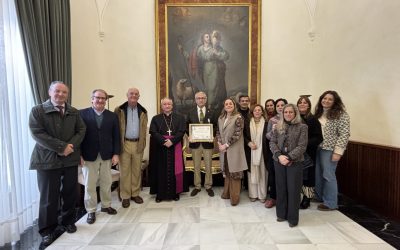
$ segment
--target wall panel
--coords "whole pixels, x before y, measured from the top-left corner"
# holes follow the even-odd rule
[[[398,148],[376,145],[351,141],[346,152],[339,164],[337,172],[337,176],[339,188],[339,192],[374,210],[393,219],[400,220],[400,149]]]

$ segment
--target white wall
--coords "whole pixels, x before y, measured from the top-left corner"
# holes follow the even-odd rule
[[[396,15],[400,9],[400,2],[396,0],[377,1],[373,0],[328,1],[314,0],[317,4],[314,18],[316,35],[313,42],[308,35],[311,21],[306,3],[314,1],[296,0],[263,0],[262,5],[262,15],[261,102],[268,98],[286,97],[290,102],[295,102],[300,94],[312,94],[313,104],[324,90],[333,89],[339,92],[351,117],[351,140],[400,147],[400,116],[397,112],[400,102],[397,98],[400,92],[400,20]],[[71,0],[72,29],[73,97],[73,104],[79,108],[89,106],[89,94],[93,88],[103,88],[115,96],[110,102],[110,109],[125,101],[125,93],[128,87],[135,86],[141,90],[141,102],[149,111],[150,118],[156,113],[156,62],[155,39],[155,1],[131,0],[110,0],[104,12],[103,29],[106,35],[101,43],[98,35],[99,27],[95,1]],[[107,0],[96,0],[100,3]]]

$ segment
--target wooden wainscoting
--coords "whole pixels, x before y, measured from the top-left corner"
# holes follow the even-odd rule
[[[395,220],[400,221],[400,149],[392,147],[350,141],[346,152],[340,162],[337,171],[337,176],[339,188],[339,192],[380,213]]]

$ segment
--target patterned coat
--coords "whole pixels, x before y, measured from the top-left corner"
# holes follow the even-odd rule
[[[323,127],[323,141],[320,145],[321,149],[329,150],[342,155],[347,146],[348,141],[350,136],[350,116],[345,112],[337,119],[328,119],[326,123]]]
[[[304,153],[306,149],[308,141],[308,126],[302,123],[298,123],[296,124],[291,124],[287,126],[286,130],[282,134],[278,132],[278,129],[274,129],[272,135],[270,142],[270,148],[273,155],[274,160],[278,162],[278,157],[283,154],[288,156],[292,162],[300,162],[304,160]]]
[[[224,122],[225,118],[219,118],[218,121],[217,139],[219,143],[224,144],[228,144],[229,146],[227,149],[227,157],[229,169],[229,173],[239,172],[248,169],[246,161],[244,149],[243,145],[244,141],[243,136],[244,122],[242,117],[239,113],[228,118],[228,121]],[[220,165],[223,172],[224,170],[224,153],[220,153]]]

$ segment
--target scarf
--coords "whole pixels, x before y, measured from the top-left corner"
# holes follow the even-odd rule
[[[257,149],[255,150],[251,150],[251,183],[254,184],[258,183],[260,167],[262,158],[262,136],[265,123],[265,120],[262,116],[261,118],[257,128],[254,118],[251,118],[250,123],[250,129],[251,141],[255,143],[257,145]]]

